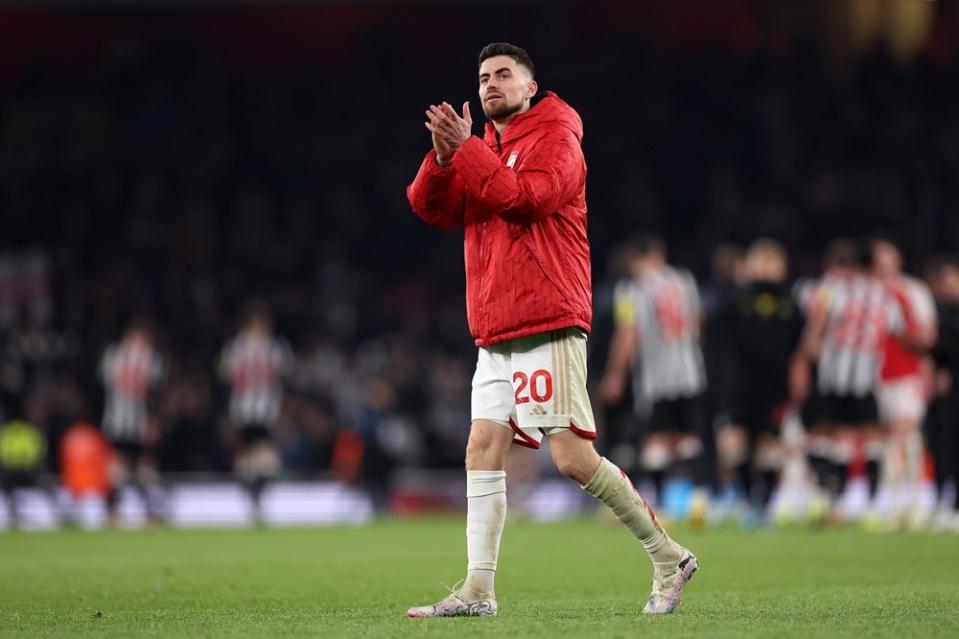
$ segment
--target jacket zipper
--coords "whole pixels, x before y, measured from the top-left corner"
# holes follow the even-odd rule
[[[480,229],[483,263],[483,278],[480,289],[480,296],[483,301],[483,306],[484,310],[492,307],[486,301],[487,296],[483,286],[489,281],[488,273],[491,260],[490,229],[493,223],[493,218],[491,217],[482,222]],[[491,325],[490,316],[493,311],[489,311],[484,314],[484,326],[483,335],[488,335]],[[503,154],[500,135],[497,131],[496,136],[496,144],[498,156],[501,162]]]

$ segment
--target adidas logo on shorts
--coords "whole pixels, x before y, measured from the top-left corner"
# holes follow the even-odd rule
[[[536,405],[530,410],[530,414],[536,416],[542,416],[547,415],[547,411],[545,409],[542,405]]]

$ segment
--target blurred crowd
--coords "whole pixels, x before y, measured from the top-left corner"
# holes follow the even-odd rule
[[[959,255],[930,258],[920,279],[903,271],[903,256],[894,239],[876,232],[858,241],[837,238],[826,247],[821,275],[789,282],[789,255],[778,241],[760,237],[745,250],[723,245],[714,252],[718,268],[701,292],[690,272],[670,265],[664,243],[654,236],[641,236],[624,244],[623,252],[630,269],[615,287],[615,331],[599,393],[600,402],[616,415],[611,454],[650,483],[648,489],[660,505],[668,505],[668,481],[682,479],[692,490],[679,511],[700,524],[734,514],[750,527],[804,519],[820,524],[860,520],[872,530],[933,527],[959,532],[959,385]],[[633,378],[628,402],[626,380]]]
[[[0,247],[0,392],[3,420],[31,423],[46,442],[37,463],[49,473],[61,472],[63,435],[80,422],[104,431],[111,418],[109,354],[136,334],[157,362],[143,381],[143,441],[159,473],[240,471],[251,440],[231,407],[238,380],[224,362],[231,343],[258,312],[281,353],[275,364],[276,411],[261,419],[275,450],[252,466],[298,477],[328,474],[382,488],[394,468],[460,468],[467,434],[469,385],[476,354],[466,329],[460,237],[438,235],[410,215],[403,193],[429,143],[417,114],[431,99],[463,99],[473,91],[473,55],[438,57],[419,40],[370,28],[352,35],[341,59],[275,64],[266,71],[236,68],[186,41],[134,36],[119,28],[79,70],[68,61],[37,59],[5,72],[0,117],[0,202],[4,227]],[[541,87],[555,90],[581,113],[585,124],[595,287],[591,369],[597,383],[613,328],[613,284],[623,273],[617,242],[636,227],[655,228],[666,238],[672,260],[717,287],[703,288],[706,311],[734,284],[709,257],[714,246],[744,246],[760,235],[777,238],[791,255],[791,277],[816,274],[826,241],[882,227],[896,234],[914,272],[927,258],[959,247],[959,56],[953,51],[899,66],[881,49],[851,68],[836,71],[816,44],[798,35],[784,44],[747,48],[665,46],[633,24],[609,25],[608,38],[578,40],[564,59],[542,39],[523,43],[538,61]],[[479,25],[465,25],[464,41],[485,44]]]

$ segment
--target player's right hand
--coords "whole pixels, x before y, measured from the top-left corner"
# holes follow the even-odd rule
[[[431,136],[436,156],[437,163],[443,166],[447,166],[451,161],[456,149],[451,146],[443,137],[438,134],[434,124],[436,117],[434,112],[435,108],[445,112],[452,112],[452,108],[444,103],[440,105],[431,105],[425,112],[429,121],[425,123],[426,128],[431,132]]]
[[[434,148],[436,152],[436,159],[438,164],[442,166],[447,166],[451,161],[455,151],[444,139],[433,132],[431,135]]]

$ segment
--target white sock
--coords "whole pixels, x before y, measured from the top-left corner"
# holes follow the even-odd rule
[[[670,568],[682,559],[682,552],[678,544],[671,539],[656,519],[655,515],[635,489],[625,473],[604,457],[590,481],[582,488],[611,508],[616,516],[643,545],[656,568]]]
[[[886,515],[892,519],[896,519],[904,515],[908,508],[907,495],[904,487],[908,473],[908,461],[904,438],[894,434],[888,441],[881,469],[882,480],[888,490],[889,498]]]
[[[916,512],[921,509],[921,490],[923,475],[923,467],[925,450],[921,433],[916,429],[905,435],[903,446],[906,461],[905,490],[909,506],[908,510]]]
[[[467,496],[468,500],[467,527],[468,573],[462,591],[476,598],[493,594],[495,573],[500,542],[507,511],[505,471],[467,471]]]

